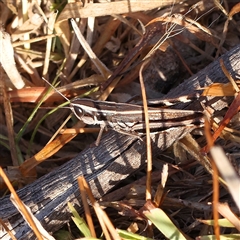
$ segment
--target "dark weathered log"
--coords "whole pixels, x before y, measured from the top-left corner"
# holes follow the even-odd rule
[[[53,232],[57,230],[71,218],[67,206],[69,201],[78,207],[78,210],[82,211],[78,187],[76,180],[78,176],[83,175],[89,183],[95,197],[99,198],[123,179],[124,179],[136,170],[143,166],[146,160],[145,154],[146,146],[144,142],[134,137],[124,135],[111,131],[101,139],[101,146],[86,149],[73,159],[56,170],[46,175],[29,185],[18,191],[19,196],[31,209],[34,214],[40,221],[48,232]],[[18,212],[9,200],[9,196],[0,200],[0,217],[10,224],[16,235],[17,239],[34,239],[34,236]],[[180,138],[185,134],[192,130],[182,127],[168,133],[165,137],[161,136],[157,139],[161,144],[161,149],[164,149],[172,144],[175,140]],[[9,239],[7,235],[1,234],[2,239]]]
[[[227,69],[234,79],[239,80],[240,78],[240,45],[237,45],[236,47],[224,54],[206,67],[190,78],[186,80],[181,84],[175,88],[171,90],[168,94],[165,95],[166,98],[170,98],[183,95],[188,95],[188,94],[193,92],[197,89],[205,87],[210,85],[213,83],[226,83],[230,81],[225,77],[225,76],[220,66],[219,59],[222,58]]]
[[[59,168],[37,180],[31,184],[18,191],[20,197],[31,209],[33,213],[43,225],[47,231],[52,232],[57,230],[70,219],[67,207],[67,202],[69,201],[82,210],[78,187],[76,180],[78,176],[84,175],[89,183],[96,198],[101,197],[123,179],[127,177],[137,169],[143,166],[146,160],[145,151],[146,147],[144,142],[132,137],[119,134],[113,131],[111,131],[102,138],[100,146],[86,149],[73,159]],[[207,67],[191,78],[187,80],[175,89],[170,92],[166,97],[174,97],[191,93],[197,88],[206,86],[214,82],[226,82],[228,81],[221,70],[218,59]],[[13,232],[18,239],[35,239],[34,235],[18,212],[12,204],[8,196],[0,200],[0,216]],[[168,133],[157,135],[153,140],[158,147],[158,151],[162,151],[171,145],[175,141],[184,136],[188,132],[192,129],[178,128],[173,128]],[[229,71],[235,78],[240,75],[240,44],[233,49],[222,56],[226,66]],[[8,235],[0,230],[0,235],[1,239],[11,239]]]

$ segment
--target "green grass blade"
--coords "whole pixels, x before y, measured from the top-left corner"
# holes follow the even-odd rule
[[[220,235],[220,240],[239,240],[240,238],[240,234],[228,234],[224,235]],[[205,236],[200,236],[196,238],[199,240],[215,240],[217,239],[215,235],[207,235]]]
[[[218,219],[218,225],[221,227],[235,228],[235,226],[228,220],[224,218],[225,219]],[[200,219],[199,221],[205,224],[213,226],[214,224],[214,220],[210,219],[212,220],[202,220]]]
[[[153,240],[152,238],[148,238],[143,236],[141,236],[137,234],[129,232],[125,230],[117,229],[117,233],[118,232],[120,237],[125,240]]]
[[[185,240],[187,239],[179,230],[173,223],[170,218],[169,218],[165,212],[158,208],[157,208],[145,213],[145,216],[162,232],[166,238],[173,240]]]
[[[74,217],[72,217],[73,220],[76,225],[82,234],[86,237],[91,237],[91,233],[86,223],[83,218],[82,219],[76,210],[70,202],[68,202],[68,206],[70,210]]]

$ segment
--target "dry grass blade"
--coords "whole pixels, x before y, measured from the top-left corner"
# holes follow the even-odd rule
[[[220,214],[224,217],[229,220],[229,222],[233,224],[238,231],[240,231],[240,219],[238,215],[237,217],[235,213],[233,213],[233,212],[230,208],[227,203],[221,204],[219,202],[218,206],[218,210]],[[237,198],[238,203],[237,201],[238,206],[239,208],[239,198]],[[234,192],[234,196],[236,196],[235,194]],[[221,150],[220,151],[221,153]],[[221,155],[222,157],[222,154]]]
[[[5,118],[6,124],[8,131],[8,139],[11,152],[12,162],[12,163],[14,166],[18,166],[19,164],[19,160],[16,147],[15,138],[15,133],[13,127],[13,115],[12,108],[11,104],[9,100],[9,96],[6,90],[5,81],[4,83],[3,79],[0,79],[0,93],[3,97],[3,103],[5,114]],[[0,76],[4,74],[1,73],[3,72],[2,68],[0,68]]]
[[[168,176],[168,165],[166,164],[164,164],[161,176],[161,182],[158,186],[154,199],[154,202],[158,208],[163,201],[164,199],[164,191]]]
[[[146,191],[146,200],[151,200],[151,183],[152,165],[152,154],[151,143],[150,132],[149,121],[148,110],[146,94],[146,90],[144,85],[144,81],[142,76],[142,72],[144,68],[148,63],[148,61],[147,61],[142,64],[142,65],[139,72],[139,81],[140,79],[141,88],[143,103],[144,112],[146,128],[146,136],[147,154],[147,172]]]
[[[238,86],[234,79],[232,77],[227,70],[224,64],[223,59],[220,59],[220,65],[224,73],[232,85],[237,94],[239,91],[240,91]]]
[[[25,177],[29,171],[45,160],[50,157],[60,149],[68,142],[72,140],[77,134],[77,133],[72,134],[71,132],[70,134],[66,134],[58,136],[55,140],[46,145],[43,149],[32,157],[24,161],[24,163],[20,165],[20,170]],[[81,124],[83,123],[77,123],[75,126],[76,128],[81,127]]]
[[[225,41],[227,36],[229,23],[230,21],[234,22],[235,26],[236,25],[238,24],[234,21],[233,20],[233,15],[234,15],[240,11],[240,4],[238,3],[235,5],[233,7],[230,11],[229,14],[222,6],[219,2],[215,0],[214,2],[219,9],[225,14],[227,18],[225,22],[222,34],[221,40],[219,44],[218,50],[216,54],[217,58],[219,56],[222,46]]]
[[[111,72],[99,59],[92,50],[87,42],[84,38],[82,34],[79,30],[74,19],[71,19],[71,22],[74,30],[79,41],[86,52],[91,60],[99,71],[106,80],[111,73]]]
[[[3,179],[5,183],[10,191],[14,198],[14,200],[18,206],[19,210],[20,209],[26,220],[32,228],[38,239],[42,240],[43,239],[33,219],[26,207],[22,202],[18,196],[12,185],[4,172],[1,166],[0,167],[0,175]]]
[[[53,135],[46,145],[47,145],[52,142],[59,133],[59,132],[63,130],[61,129],[65,126],[72,116],[72,114],[70,114],[61,125],[55,133],[54,135],[53,133]],[[74,134],[78,133],[76,132],[78,131],[74,132]],[[67,133],[65,132],[64,132],[65,134]],[[73,133],[72,131],[71,133]]]
[[[72,128],[70,129],[64,129],[63,131],[63,129],[58,132],[61,134],[68,134],[83,133],[98,133],[100,129],[98,128]]]
[[[218,211],[219,197],[219,180],[218,182],[219,177],[217,168],[215,162],[211,161],[213,172],[212,176],[213,178],[213,201],[212,199],[213,205],[213,211],[214,227],[214,231],[217,240],[220,240],[220,228],[218,223],[219,215]]]
[[[55,240],[55,238],[50,235],[42,226],[40,222],[38,220],[33,214],[28,206],[26,206],[23,202],[22,204],[25,208],[28,213],[29,216],[26,216],[26,215],[25,211],[22,211],[22,205],[20,208],[19,201],[21,199],[15,199],[14,195],[12,193],[10,199],[13,204],[22,215],[25,220],[33,230],[38,238],[38,239],[41,239],[46,240],[44,239],[51,240]],[[31,218],[34,223],[37,226],[34,226],[31,222],[31,220],[29,223],[29,217]],[[40,238],[39,237],[40,234]]]
[[[13,240],[17,240],[13,234],[9,229],[6,224],[1,220],[3,219],[0,219],[0,223],[2,226],[4,230],[5,228],[5,230],[11,238]]]
[[[78,178],[78,183],[81,194],[81,196],[83,204],[85,214],[89,229],[90,229],[91,235],[91,236],[96,238],[96,235],[94,227],[93,222],[91,215],[89,206],[87,200],[86,190],[85,188],[89,186],[85,186],[85,181],[83,176],[82,176]]]
[[[228,17],[228,14],[224,7],[222,6],[218,0],[214,0],[214,4],[223,12],[226,17]]]
[[[81,186],[82,189],[84,186],[84,189],[86,192],[96,213],[102,228],[104,234],[107,240],[114,239],[119,240],[121,239],[118,234],[116,230],[112,224],[110,220],[106,214],[101,208],[100,206],[96,201],[93,195],[89,186],[84,177],[83,178],[82,176],[80,181],[82,181]],[[112,237],[111,238],[109,234],[111,234]]]
[[[116,14],[122,14],[132,12],[145,11],[160,7],[163,7],[171,4],[173,0],[161,1],[157,0],[151,1],[147,0],[143,1],[133,0],[128,1],[124,0],[125,1],[107,2],[98,3],[90,4],[86,4],[83,8],[82,3],[75,2],[77,3],[71,3],[66,6],[64,10],[59,17],[58,21],[63,21],[64,19],[73,18],[82,18],[95,17]],[[179,0],[178,0],[174,2],[179,2]]]
[[[28,65],[25,61],[19,54],[15,54],[15,58],[17,63],[21,65],[24,70],[28,73],[34,85],[35,84],[39,86],[42,86],[42,81],[39,75],[34,66],[32,66],[32,62],[29,58]],[[30,82],[26,82],[26,86],[28,83]],[[33,85],[31,84],[30,84],[28,85]]]
[[[12,43],[12,45],[14,48],[25,44],[26,43],[33,43],[44,40],[50,38],[56,37],[58,35],[56,34],[47,34],[49,35],[34,38],[34,39],[25,40],[19,41]]]
[[[25,30],[25,33],[23,35],[24,40],[29,40],[30,36],[29,33],[32,29],[32,25],[30,19],[28,19],[28,8],[29,6],[28,1],[22,1],[22,9],[20,11],[22,10],[22,19],[21,19],[23,23],[21,27],[21,30]],[[25,45],[24,43],[24,48],[26,49],[30,49],[30,44],[26,43]]]
[[[234,87],[233,89],[233,85],[230,83],[223,84],[217,83],[215,83],[205,88],[204,92],[200,95],[205,96],[216,96],[214,97],[223,96],[234,96],[235,92],[236,94]]]
[[[179,143],[183,145],[181,146],[190,154],[199,162],[203,165],[210,174],[212,174],[212,170],[210,160],[208,156],[203,156],[203,154],[201,154],[201,149],[199,145],[196,140],[195,140],[190,136],[192,135],[188,135],[181,139],[180,139]]]
[[[174,16],[168,17],[161,17],[154,19],[150,22],[147,24],[149,25],[155,22],[162,22],[176,24],[183,27],[183,29],[178,30],[172,29],[175,31],[169,31],[170,36],[173,35],[178,34],[186,28],[198,38],[205,41],[212,43],[214,46],[216,43],[216,39],[218,39],[218,37],[210,32],[210,30],[204,27],[195,21],[182,15],[179,14]],[[170,26],[173,27],[174,25]]]
[[[215,142],[216,140],[220,135],[223,130],[234,116],[237,114],[240,108],[240,94],[239,89],[237,85],[231,76],[226,69],[224,65],[223,61],[220,61],[220,64],[223,71],[226,76],[232,84],[236,92],[236,96],[231,105],[227,111],[224,117],[219,126],[214,133],[212,137],[212,141]],[[208,152],[210,148],[211,147],[207,146],[203,148],[203,151]]]
[[[222,147],[215,146],[213,147],[212,147],[210,151],[217,166],[217,167],[221,174],[223,178],[226,182],[229,190],[239,210],[240,210],[240,179],[236,172],[232,166],[221,148]]]
[[[42,77],[47,78],[48,78],[48,74],[50,61],[50,57],[52,42],[52,38],[49,38],[47,39],[46,50],[44,64],[43,68]],[[48,30],[48,34],[50,35],[52,34],[54,29],[54,25],[57,15],[57,13],[52,13],[49,18],[48,24],[47,26]]]

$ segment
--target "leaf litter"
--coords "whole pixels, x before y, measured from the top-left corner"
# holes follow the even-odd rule
[[[58,94],[51,90],[43,97],[49,87],[41,78],[45,77],[50,83],[54,79],[60,83],[59,90],[69,98],[87,95],[89,98],[125,102],[136,95],[141,96],[141,89],[138,79],[139,69],[144,59],[149,58],[148,67],[143,74],[148,98],[162,97],[181,82],[205,67],[219,56],[239,43],[239,4],[234,1],[225,1],[222,5],[217,1],[117,1],[113,2],[101,1],[94,3],[71,2],[53,3],[46,1],[27,3],[23,1],[23,9],[4,1],[0,3],[2,12],[1,47],[1,102],[4,103],[1,113],[1,166],[5,168],[12,166],[19,166],[24,175],[35,176],[45,174],[70,159],[94,141],[96,135],[67,132],[68,130],[81,128],[84,133],[84,126],[71,117],[64,128],[67,133],[63,134],[64,130],[58,130],[69,114],[68,109],[61,109],[52,113],[36,128],[42,117],[51,109],[65,101]],[[155,206],[144,201],[145,171],[141,170],[124,182],[112,193],[104,197],[100,204],[104,206],[112,206],[106,210],[115,227],[125,229],[136,222],[139,234],[162,240],[164,234],[166,238],[174,239],[167,235],[170,231],[154,228],[151,234],[145,217],[158,210],[175,226],[170,228],[189,239],[214,233],[215,227],[203,225],[197,219],[212,219],[212,197],[213,193],[212,178],[212,158],[202,154],[202,148],[207,143],[202,130],[194,138],[190,135],[179,141],[153,161],[152,184],[152,196],[155,196]],[[235,172],[235,181],[239,180],[239,112],[232,110],[227,122],[220,123],[223,115],[218,115],[213,108],[208,121],[213,122],[212,131],[221,128],[220,138],[213,136],[214,140],[223,148],[230,162],[229,171]],[[231,220],[239,211],[230,196],[226,187],[231,183],[224,181],[224,174],[221,169],[219,178],[219,213],[237,226],[237,219]],[[203,96],[217,96],[223,98],[236,95],[234,84],[221,84],[215,83],[204,90]],[[79,41],[69,22],[70,19],[75,19],[82,40]],[[239,108],[239,92],[228,111]],[[165,171],[166,183],[161,183],[162,168],[167,163],[169,169]],[[221,204],[227,202],[231,208],[230,212],[222,213]],[[221,231],[222,236],[237,232],[232,228],[226,228]],[[9,175],[10,180],[21,183],[18,174]],[[33,115],[33,110],[40,101],[43,102]],[[49,142],[56,131],[62,132]],[[18,139],[19,133],[25,123],[26,127]],[[36,130],[36,136],[32,139],[32,134]],[[230,186],[230,193],[234,192]],[[2,190],[5,190],[1,181]],[[150,220],[156,216],[150,216]],[[118,215],[117,211],[123,216]]]

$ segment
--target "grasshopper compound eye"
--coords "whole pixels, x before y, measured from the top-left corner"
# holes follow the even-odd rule
[[[83,120],[84,114],[84,110],[76,104],[71,104],[71,108],[74,114],[79,120]]]
[[[80,104],[81,100],[78,100],[74,102],[76,103],[71,103],[71,109],[75,115],[78,119],[86,124],[91,125],[99,124],[99,123],[96,119],[95,115],[91,111],[87,109],[88,110],[83,109],[82,105]],[[84,101],[83,99],[82,101]]]

